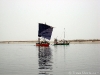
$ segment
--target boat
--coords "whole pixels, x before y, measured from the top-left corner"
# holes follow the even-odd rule
[[[40,23],[38,25],[38,43],[36,43],[36,46],[40,46],[49,47],[50,43],[46,40],[50,40],[51,38],[52,33],[53,29],[53,27],[49,25],[48,25],[45,23],[46,24]],[[40,40],[43,39],[42,41]]]
[[[54,39],[54,45],[69,45],[69,43],[66,39],[65,41],[65,27],[64,30],[64,39],[59,41],[56,39],[58,38]]]

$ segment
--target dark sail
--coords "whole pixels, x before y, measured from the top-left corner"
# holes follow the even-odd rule
[[[52,31],[53,31],[53,27],[50,26],[45,24],[39,23],[39,24],[38,37],[43,37],[49,40],[51,39]]]

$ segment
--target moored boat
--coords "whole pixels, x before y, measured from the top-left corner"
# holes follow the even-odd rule
[[[66,39],[65,41],[65,27],[64,30],[64,39],[59,41],[56,39],[58,38],[54,39],[54,45],[69,45],[69,43]]]
[[[62,40],[58,42],[58,40],[56,38],[54,41],[54,45],[69,45],[69,42],[64,40]]]

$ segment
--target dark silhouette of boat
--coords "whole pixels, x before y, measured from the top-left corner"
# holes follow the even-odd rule
[[[64,30],[64,39],[59,41],[56,39],[58,38],[54,39],[54,45],[69,45],[69,43],[66,39],[65,41],[65,27]]]
[[[42,46],[47,47],[51,44],[46,40],[50,40],[51,38],[52,33],[53,29],[53,27],[48,25],[45,23],[46,24],[39,23],[38,36],[38,43],[36,43],[36,46]],[[41,40],[42,38],[42,42]]]

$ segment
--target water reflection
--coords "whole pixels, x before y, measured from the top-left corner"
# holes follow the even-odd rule
[[[40,47],[39,46],[38,51],[39,65],[39,75],[53,75],[52,72],[52,52],[50,47],[45,48],[47,47]]]

